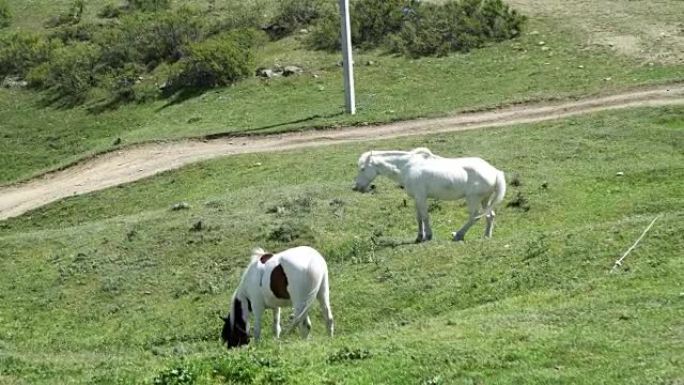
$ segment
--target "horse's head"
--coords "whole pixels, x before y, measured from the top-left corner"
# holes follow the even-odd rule
[[[220,317],[224,322],[224,324],[221,335],[222,339],[229,349],[232,348],[248,344],[250,340],[247,318],[248,314],[244,311],[242,302],[239,299],[235,298],[233,302],[231,313],[226,317]]]
[[[366,192],[373,190],[376,187],[370,183],[378,176],[378,170],[372,158],[372,150],[361,155],[358,161],[358,173],[355,180],[355,184],[352,188],[353,191]]]

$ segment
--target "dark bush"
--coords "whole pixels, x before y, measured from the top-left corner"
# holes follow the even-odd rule
[[[45,71],[45,78],[43,81],[43,86],[51,91],[54,97],[59,100],[65,105],[74,105],[82,102],[87,98],[88,92],[96,83],[94,75],[94,69],[98,61],[100,53],[99,47],[89,43],[79,43],[56,49],[53,54]]]
[[[254,70],[253,46],[259,43],[260,32],[252,30],[229,33],[215,36],[201,42],[190,44],[186,51],[186,56],[176,65],[177,71],[169,80],[170,91],[181,89],[204,89],[231,84],[252,74]]]
[[[408,15],[404,21],[402,29],[392,37],[390,47],[393,52],[406,54],[407,56],[416,57],[432,55],[442,56],[452,52],[465,52],[482,46],[486,43],[492,41],[500,41],[518,36],[525,18],[512,10],[500,0],[464,0],[459,2],[455,1],[450,1],[442,5],[424,4]]]
[[[202,40],[206,33],[206,21],[201,13],[191,8],[184,7],[174,11],[167,11],[154,14],[133,14],[123,19],[121,28],[124,32],[125,40],[117,42],[121,44],[129,44],[137,53],[137,59],[152,69],[162,62],[174,62],[183,57],[183,49],[192,43]]]
[[[400,30],[402,26],[402,21],[409,10],[418,6],[419,2],[412,0],[358,0],[351,3],[350,9],[351,17],[351,32],[353,45],[359,47],[370,48],[384,43],[388,36]],[[308,45],[313,48],[326,50],[339,49],[340,45],[340,22],[339,15],[335,13],[322,18],[315,25],[307,40]]]
[[[281,38],[299,29],[307,26],[316,20],[327,17],[337,15],[334,5],[334,2],[326,0],[293,0],[279,2],[279,7],[267,30],[270,36],[275,39]]]
[[[443,55],[453,52],[465,52],[491,41],[500,41],[518,36],[525,18],[510,8],[500,0],[452,0],[442,4],[425,3],[415,0],[356,0],[351,6],[352,32],[352,41],[355,47],[368,48],[385,46],[392,52],[404,54],[413,57],[433,55]],[[328,50],[339,49],[339,20],[333,16],[319,20],[306,42],[313,48]]]
[[[48,35],[48,39],[57,39],[65,44],[69,44],[69,42],[76,41],[84,42],[92,40],[93,36],[97,33],[97,31],[105,29],[103,26],[95,24],[75,24],[71,25],[64,25],[51,29]]]
[[[7,27],[10,25],[12,16],[9,7],[5,0],[0,0],[0,29],[3,28]]]
[[[0,35],[0,77],[11,75],[22,77],[26,76],[30,69],[49,60],[52,50],[61,45],[58,41],[44,39],[40,35],[29,33],[10,33]]]

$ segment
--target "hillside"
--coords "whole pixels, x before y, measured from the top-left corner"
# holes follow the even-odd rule
[[[516,1],[512,4],[530,17],[521,36],[463,54],[415,59],[385,53],[381,50],[362,50],[355,52],[358,114],[353,116],[342,115],[343,95],[339,54],[305,49],[299,34],[267,44],[257,51],[255,67],[297,64],[304,69],[304,74],[297,77],[264,80],[253,77],[226,88],[219,88],[181,102],[165,99],[139,104],[127,104],[116,109],[92,113],[84,106],[67,108],[45,105],[44,95],[31,91],[0,88],[0,184],[11,183],[75,161],[91,154],[139,142],[195,137],[218,133],[261,133],[400,120],[419,117],[440,116],[458,111],[489,108],[529,101],[555,100],[597,94],[610,94],[636,87],[682,80],[682,60],[677,55],[681,34],[672,15],[684,14],[683,2],[670,0],[657,7],[646,6],[646,2],[623,1],[607,2],[605,7],[589,7],[578,3],[564,8],[566,19],[559,23],[555,2]],[[1,32],[24,31],[43,31],[45,21],[68,8],[70,1],[33,1],[5,0],[14,13],[13,24]],[[616,49],[612,41],[597,43],[590,38],[594,30],[614,31],[610,36],[633,36],[638,25],[650,25],[657,29],[658,38],[642,39],[648,46],[635,52],[671,52],[671,55],[630,55]],[[87,1],[82,23],[97,21],[96,15],[106,2]],[[237,2],[214,1],[218,14]],[[617,18],[606,17],[606,8],[623,9]],[[207,7],[208,2],[195,1],[187,3],[199,7]],[[273,2],[263,1],[265,11],[273,8]]]
[[[204,162],[132,184],[65,200],[0,224],[0,319],[0,379],[7,384],[95,383],[99,384],[176,383],[184,372],[196,384],[285,382],[305,384],[598,383],[610,384],[675,383],[682,381],[682,249],[682,204],[684,108],[674,107],[605,113],[540,124],[336,146],[273,154],[251,154]],[[228,352],[219,344],[220,319],[252,247],[259,244],[273,251],[301,242],[317,246],[329,259],[338,336],[329,341],[317,313],[311,342],[289,336],[280,343],[271,341],[267,322],[264,346]],[[405,195],[390,182],[378,180],[378,193],[364,196],[350,191],[357,155],[370,148],[410,148],[423,145],[444,156],[481,155],[519,180],[519,186],[511,186],[492,240],[481,240],[482,223],[472,229],[464,245],[448,241],[449,233],[466,218],[461,203],[434,203],[431,210],[437,240],[427,244],[413,245],[414,209],[401,203]],[[618,273],[608,273],[613,263],[658,213],[662,216]],[[171,205],[186,201],[191,209],[171,212]]]

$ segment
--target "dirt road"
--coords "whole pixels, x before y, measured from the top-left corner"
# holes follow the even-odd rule
[[[376,139],[450,132],[544,121],[601,111],[637,107],[652,107],[672,105],[684,105],[684,84],[675,84],[614,95],[550,104],[521,105],[486,112],[466,113],[441,118],[407,121],[377,126],[355,127],[329,131],[313,131],[256,137],[228,138],[205,141],[189,140],[165,143],[144,144],[105,154],[63,170],[51,173],[18,185],[0,188],[0,220],[20,215],[34,209],[69,196],[82,194],[134,181],[191,163],[216,157],[247,153],[271,152]]]

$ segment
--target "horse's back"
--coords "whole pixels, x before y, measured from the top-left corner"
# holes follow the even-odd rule
[[[408,177],[413,183],[407,183],[421,186],[415,186],[417,191],[423,188],[428,197],[443,199],[458,199],[471,194],[485,194],[490,192],[496,182],[496,177],[499,171],[485,160],[477,157],[447,158],[436,156],[432,157],[420,158],[412,162]]]

